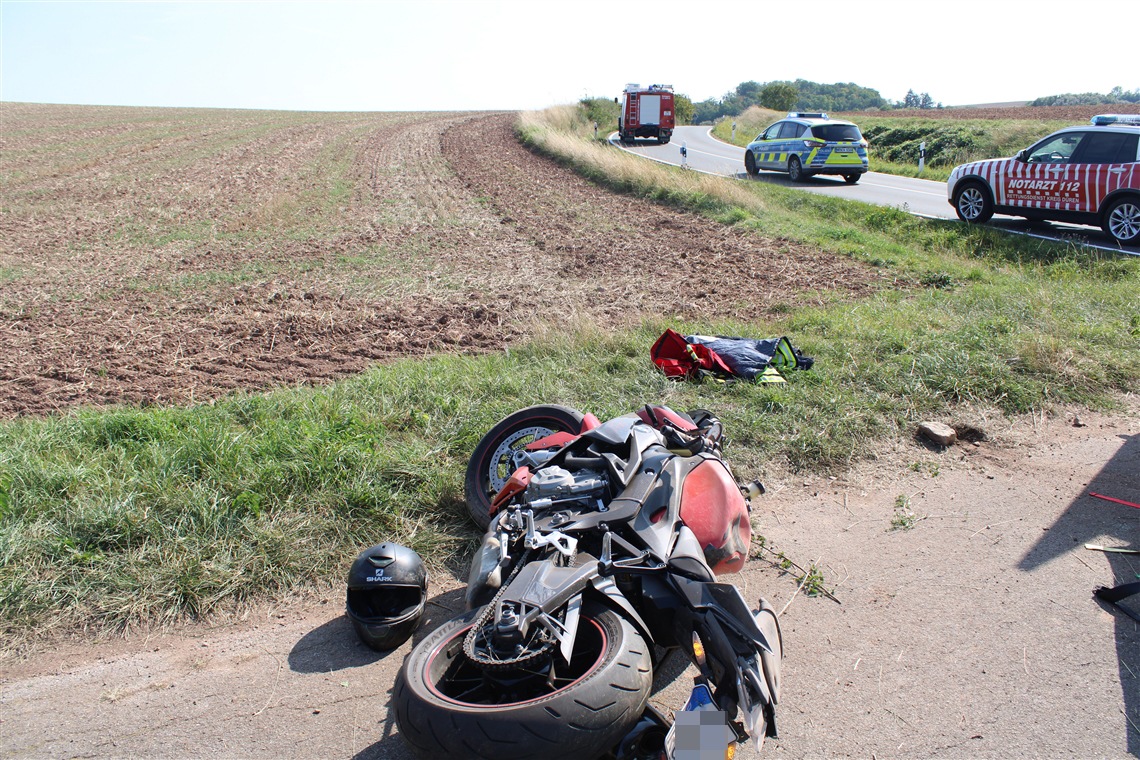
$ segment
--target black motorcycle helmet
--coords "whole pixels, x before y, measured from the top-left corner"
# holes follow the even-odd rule
[[[423,614],[426,602],[427,574],[420,557],[415,551],[397,544],[387,542],[372,547],[361,553],[351,567],[347,581],[346,611],[360,639],[375,650],[389,650],[399,646],[410,637]]]

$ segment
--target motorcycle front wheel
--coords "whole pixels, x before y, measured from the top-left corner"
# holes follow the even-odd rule
[[[648,644],[628,621],[609,608],[588,604],[583,607],[573,656],[568,664],[559,659],[543,677],[524,677],[519,673],[484,672],[463,653],[463,642],[479,609],[449,620],[422,640],[408,655],[395,683],[393,705],[401,736],[420,758],[493,758],[497,760],[582,760],[599,757],[611,749],[641,717],[649,696],[653,672]]]
[[[572,408],[556,405],[536,405],[517,411],[500,421],[478,443],[469,461],[465,478],[465,500],[471,518],[485,531],[491,520],[491,501],[514,471],[510,463],[512,454],[533,442],[557,432],[579,433],[584,418],[582,413]]]

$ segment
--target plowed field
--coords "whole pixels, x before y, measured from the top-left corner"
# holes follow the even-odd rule
[[[189,403],[244,389],[337,378],[379,360],[443,351],[479,351],[524,338],[539,324],[572,318],[614,326],[660,315],[753,317],[779,303],[818,298],[822,291],[863,292],[877,277],[871,270],[800,245],[743,234],[709,220],[601,190],[554,162],[530,153],[514,140],[511,114],[315,114],[210,110],[97,108],[4,103],[2,108],[0,266],[0,417],[38,414],[80,405]]]

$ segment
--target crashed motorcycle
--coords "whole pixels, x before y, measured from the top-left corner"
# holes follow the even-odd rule
[[[735,585],[718,581],[718,576],[739,571],[747,559],[751,535],[747,496],[763,490],[739,486],[722,456],[723,427],[705,410],[683,414],[648,404],[640,411],[604,422],[559,405],[530,407],[505,418],[484,437],[471,457],[465,488],[470,513],[487,531],[472,563],[466,594],[468,611],[427,634],[406,657],[394,690],[393,705],[401,735],[418,756],[436,758],[612,758],[623,760],[672,757],[679,727],[648,704],[655,669],[669,652],[682,650],[701,672],[685,710],[714,710],[726,727],[726,752],[747,741],[757,748],[774,733],[783,643],[776,614],[765,599],[752,611]]]

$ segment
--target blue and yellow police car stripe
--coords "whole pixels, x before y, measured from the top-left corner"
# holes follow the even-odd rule
[[[785,146],[778,146],[785,150],[773,150],[757,153],[757,162],[765,164],[785,164],[792,155],[796,155],[804,167],[823,167],[829,165],[863,165],[865,159],[857,146],[852,146],[851,152],[835,150],[834,146],[825,145],[805,151],[788,151]],[[774,145],[768,147],[778,147]]]

